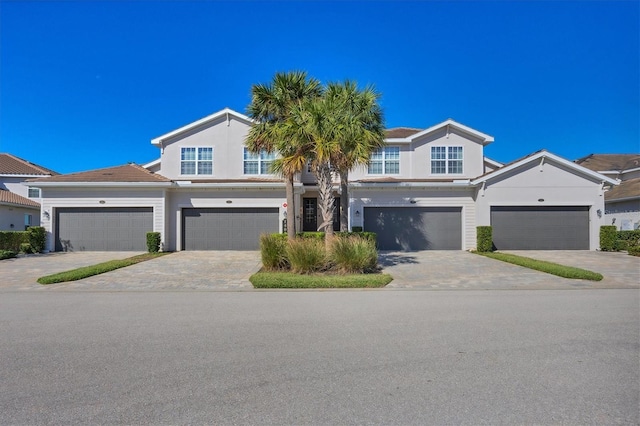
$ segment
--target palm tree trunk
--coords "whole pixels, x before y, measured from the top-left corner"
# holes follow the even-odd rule
[[[285,188],[287,204],[286,210],[287,214],[287,236],[290,241],[296,238],[296,220],[295,216],[294,195],[294,175],[288,175],[285,180]]]
[[[346,232],[349,230],[348,219],[349,197],[348,188],[348,176],[349,172],[347,171],[339,171],[341,191],[340,198],[340,232]]]
[[[316,169],[316,176],[320,201],[320,207],[322,218],[322,224],[318,227],[318,231],[325,231],[325,242],[327,247],[329,247],[334,234],[333,227],[333,217],[335,206],[332,191],[333,182],[330,168],[328,164],[324,163],[317,166]]]

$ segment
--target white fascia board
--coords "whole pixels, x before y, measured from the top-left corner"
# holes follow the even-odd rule
[[[504,166],[504,164],[499,162],[495,160],[493,160],[485,156],[483,160],[493,166],[500,167]]]
[[[451,119],[448,119],[443,122],[435,125],[424,130],[411,136],[410,139],[413,140],[433,132],[447,126],[450,126],[457,129],[477,137],[483,140],[483,146],[494,141],[493,137],[457,122]]]
[[[350,187],[357,188],[413,188],[436,187],[459,188],[469,188],[475,186],[473,183],[468,180],[461,180],[457,182],[354,182],[349,184]]]
[[[627,173],[640,171],[640,167],[636,168],[622,170],[620,173],[622,174],[626,174]]]
[[[31,182],[29,186],[40,188],[45,187],[60,187],[64,188],[77,187],[83,188],[92,187],[102,187],[106,188],[110,187],[123,188],[165,188],[174,186],[173,182],[49,182],[43,181],[45,182]]]
[[[530,162],[536,161],[543,157],[551,160],[582,173],[599,181],[608,183],[612,185],[618,185],[619,181],[608,177],[579,165],[573,162],[560,157],[548,152],[549,151],[542,150],[534,155],[530,156],[508,166],[501,168],[481,177],[476,179],[471,182],[474,185],[481,183],[499,176]]]
[[[285,186],[284,182],[251,182],[243,183],[245,182],[227,183],[200,183],[189,181],[176,181],[178,189],[187,188],[226,189],[252,189],[256,190],[265,189],[284,189]],[[294,184],[294,188],[297,186],[301,187],[303,184]]]
[[[407,138],[386,138],[385,141],[388,144],[407,144],[411,143],[411,140]]]
[[[606,199],[606,192],[605,195],[605,205],[606,203],[617,202],[631,201],[635,200],[640,199],[640,195],[635,196],[627,197],[620,198]]]
[[[141,166],[146,169],[147,169],[151,167],[155,166],[161,163],[161,158],[159,158],[143,165]]]
[[[155,145],[160,145],[162,141],[173,137],[182,133],[198,127],[206,123],[217,119],[223,116],[228,115],[233,116],[249,123],[253,123],[254,121],[246,115],[239,113],[229,108],[224,108],[223,110],[219,111],[194,122],[188,124],[151,140],[151,143]]]
[[[34,179],[39,178],[51,177],[51,175],[47,174],[48,175],[38,174],[0,174],[0,177],[15,178],[30,178]]]

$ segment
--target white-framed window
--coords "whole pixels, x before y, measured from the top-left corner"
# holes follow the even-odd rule
[[[30,187],[28,187],[28,197],[31,198],[40,198],[41,195],[40,188]]]
[[[270,167],[275,158],[275,152],[269,153],[263,150],[259,154],[251,153],[245,146],[244,150],[243,161],[243,166],[244,174],[249,175],[255,175],[270,174]]]
[[[399,147],[390,146],[381,148],[372,153],[368,169],[368,174],[399,174]]]
[[[463,174],[463,146],[435,146],[431,148],[431,174]]]
[[[213,147],[181,147],[181,175],[213,175]]]
[[[24,221],[25,229],[30,226],[32,225],[32,215],[30,214],[25,214],[24,217]]]

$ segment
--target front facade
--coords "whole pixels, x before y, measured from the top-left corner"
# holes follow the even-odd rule
[[[386,147],[373,154],[369,165],[356,168],[350,172],[350,197],[348,206],[340,206],[337,181],[335,186],[336,208],[347,209],[350,229],[359,228],[378,233],[379,248],[385,250],[467,250],[475,248],[477,225],[493,225],[497,249],[597,249],[606,189],[617,184],[615,180],[544,151],[538,152],[505,166],[484,156],[484,149],[494,138],[450,119],[426,129],[396,128],[387,131]],[[252,123],[248,117],[228,109],[214,114],[152,140],[159,150],[161,158],[143,166],[131,165],[37,180],[28,184],[42,188],[43,225],[49,233],[48,250],[144,250],[144,234],[149,231],[161,232],[164,250],[255,250],[261,233],[283,232],[294,219],[298,230],[315,230],[321,222],[317,187],[311,170],[304,170],[296,179],[294,186],[296,218],[286,218],[286,202],[283,179],[270,173],[269,167],[276,154],[250,154],[244,147],[244,140]],[[333,229],[338,229],[337,214]]]

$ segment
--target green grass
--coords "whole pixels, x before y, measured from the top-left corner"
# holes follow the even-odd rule
[[[604,278],[601,274],[584,269],[562,265],[551,262],[533,259],[516,255],[496,252],[477,252],[476,254],[535,270],[551,274],[565,278],[576,279],[581,279],[593,281],[600,281]]]
[[[250,277],[250,281],[255,288],[283,288],[287,289],[316,288],[377,288],[385,286],[392,281],[392,277],[387,274],[368,274],[346,275],[303,275],[287,272],[258,272]]]
[[[109,261],[94,265],[79,268],[50,275],[38,278],[37,282],[41,284],[49,284],[65,282],[78,280],[92,276],[97,275],[135,264],[169,254],[168,252],[163,252],[161,253],[146,253],[128,258],[124,259]]]

